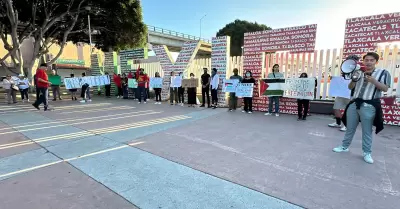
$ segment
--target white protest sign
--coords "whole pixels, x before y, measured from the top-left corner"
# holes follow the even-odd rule
[[[163,84],[163,79],[160,77],[151,77],[150,80],[150,87],[153,88],[162,88]]]
[[[81,86],[87,83],[90,87],[97,86],[109,85],[110,83],[110,81],[109,76],[105,75],[101,75],[103,76],[90,76],[82,77],[68,78],[64,78],[64,82],[66,89],[75,89],[83,87]]]
[[[285,80],[285,89],[284,94],[283,96],[288,98],[303,99],[313,100],[314,98],[315,84],[315,78],[288,78],[286,79]]]
[[[173,87],[181,87],[182,85],[182,77],[180,76],[175,76],[175,78],[171,81],[174,82],[170,85]]]
[[[252,83],[239,83],[236,88],[235,95],[238,97],[253,97],[253,90],[254,84]]]
[[[346,80],[342,77],[340,76],[334,76],[330,81],[329,91],[329,95],[333,97],[339,97],[346,98],[350,99],[351,94],[351,90],[348,89],[348,85],[350,82],[350,80]]]
[[[230,92],[234,93],[236,90],[237,84],[238,86],[239,80],[237,79],[224,79],[223,81],[222,92]]]

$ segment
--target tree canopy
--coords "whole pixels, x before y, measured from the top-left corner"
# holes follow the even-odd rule
[[[11,56],[13,63],[22,66],[23,61],[20,49],[21,43],[28,38],[33,38],[34,42],[33,51],[33,60],[37,60],[43,55],[47,53],[49,48],[52,44],[58,44],[61,48],[59,52],[48,64],[53,63],[61,55],[65,45],[68,41],[89,43],[88,14],[90,17],[92,38],[92,42],[99,48],[106,51],[130,48],[143,47],[146,42],[147,29],[142,19],[142,13],[140,0],[0,0],[0,35],[5,47],[10,52],[0,60],[2,67],[6,58]],[[7,39],[11,36],[11,42]]]
[[[224,28],[220,29],[217,33],[216,36],[230,36],[231,38],[231,56],[240,56],[242,55],[242,51],[241,47],[243,46],[244,42],[244,33],[251,32],[270,30],[271,28],[263,24],[259,24],[256,22],[249,22],[244,20],[240,20],[239,19],[227,24]]]

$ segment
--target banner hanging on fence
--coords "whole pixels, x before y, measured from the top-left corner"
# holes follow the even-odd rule
[[[222,91],[225,92],[230,92],[234,93],[236,90],[237,84],[238,86],[239,80],[237,79],[225,79],[223,83]]]
[[[238,97],[253,97],[253,90],[254,84],[252,83],[239,83],[236,87],[235,95]]]
[[[159,77],[151,77],[150,80],[150,87],[154,89],[155,88],[162,88],[163,84],[163,78]]]
[[[110,83],[110,81],[109,76],[105,75],[101,75],[103,76],[92,76],[80,77],[68,78],[64,78],[64,82],[66,89],[77,89],[82,87],[85,83],[90,84],[88,85],[92,87],[95,86],[100,86],[109,85]]]
[[[289,78],[285,79],[285,84],[286,88],[284,92],[284,97],[299,99],[303,99],[312,100],[314,99],[315,83],[315,78]]]
[[[285,88],[285,79],[279,79],[271,78],[273,79],[267,78],[266,79],[262,79],[260,80],[260,84],[259,91],[260,89],[259,95],[269,96],[283,96]]]
[[[128,80],[128,88],[137,88],[138,87],[138,83],[137,83],[136,79],[130,78]]]

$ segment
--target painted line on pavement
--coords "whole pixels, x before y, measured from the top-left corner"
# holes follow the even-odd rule
[[[66,112],[56,112],[55,113],[59,114],[63,114],[80,113],[87,113],[98,112],[112,110],[120,110],[133,109],[137,107],[123,106],[118,106],[116,107],[111,107],[95,109],[87,110],[82,110]],[[57,111],[57,109],[55,110]]]
[[[123,125],[115,126],[107,128],[96,129],[85,131],[69,134],[65,134],[40,138],[5,144],[0,144],[0,150],[14,148],[18,147],[32,144],[36,143],[40,143],[57,140],[64,139],[72,139],[76,138],[92,136],[96,135],[116,132],[125,130],[138,128],[143,127],[160,124],[182,120],[192,118],[187,116],[182,115],[180,116],[168,117],[160,119],[156,119],[147,121],[140,122],[127,125]]]
[[[110,115],[101,116],[82,118],[83,117],[77,118],[65,119],[49,120],[45,120],[50,122],[40,122],[42,123],[35,122],[31,122],[30,125],[21,125],[3,128],[0,128],[0,131],[10,129],[16,129],[21,128],[32,127],[40,125],[45,125],[61,123],[73,122],[80,121],[87,121],[91,119],[96,119],[96,123],[98,121],[106,121],[104,120],[98,120],[101,118],[108,118],[105,120],[110,120],[119,119],[123,118],[136,117],[135,115],[131,115],[127,116],[127,114],[132,114],[141,113],[152,112],[153,114],[158,113],[163,113],[161,112],[155,112],[152,110],[148,110],[144,111],[141,111],[125,113]],[[116,117],[114,116],[124,115],[124,117]]]
[[[0,179],[14,175],[15,175],[31,171],[46,167],[60,163],[64,162],[68,162],[79,159],[96,155],[100,154],[117,150],[121,149],[138,145],[145,143],[146,142],[141,141],[140,142],[136,142],[121,146],[103,150],[79,156],[72,158],[61,160],[49,163],[36,166],[16,171],[3,174],[0,175]]]
[[[122,117],[112,118],[108,118],[100,120],[96,119],[96,120],[87,121],[72,123],[65,123],[58,125],[49,126],[34,128],[19,130],[4,132],[0,133],[0,135],[3,135],[15,133],[20,133],[24,132],[40,130],[45,129],[60,127],[76,125],[91,123],[95,123],[99,122],[112,120],[126,118],[142,116],[147,115],[163,113],[161,112],[149,112],[151,113],[146,113],[134,115],[130,115]],[[46,122],[44,125],[47,125]],[[44,124],[40,124],[42,125]]]
[[[75,105],[61,106],[57,107],[56,106],[57,110],[62,109],[73,109],[80,108],[95,107],[99,107],[104,106],[111,105],[111,103],[100,103],[98,104],[83,104]],[[31,104],[27,106],[24,106],[26,105],[20,107],[10,108],[0,109],[0,113],[6,113],[6,111],[10,110],[10,113],[18,112],[22,112],[31,110],[33,111],[37,111]],[[25,110],[20,110],[22,109],[27,109]],[[16,111],[11,111],[14,110]]]

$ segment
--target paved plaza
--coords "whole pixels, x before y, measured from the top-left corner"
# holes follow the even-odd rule
[[[364,162],[361,155],[361,129],[357,132],[349,153],[333,153],[332,148],[339,145],[344,133],[326,126],[334,120],[330,116],[313,115],[306,121],[297,121],[294,115],[265,116],[261,113],[247,114],[219,109],[192,108],[166,105],[140,104],[131,100],[124,100],[95,98],[93,102],[84,104],[70,101],[51,102],[56,111],[47,112],[34,110],[30,104],[0,105],[0,209],[126,209],[130,208],[155,209],[294,209],[302,208],[323,209],[397,209],[400,204],[400,127],[388,127],[374,138],[373,149],[374,164],[370,165]]]

